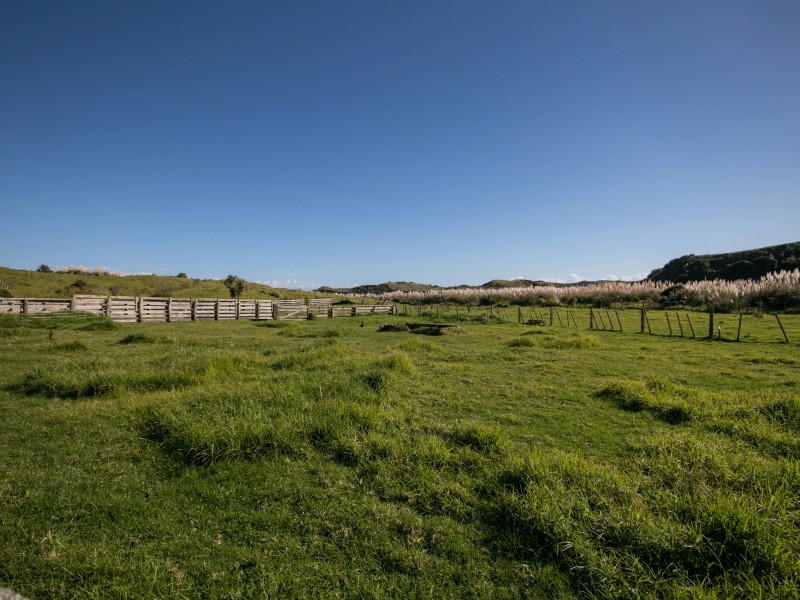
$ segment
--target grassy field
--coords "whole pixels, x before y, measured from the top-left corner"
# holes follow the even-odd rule
[[[450,336],[377,331],[384,322],[402,323],[418,317],[375,317],[286,323],[216,322],[116,325],[100,319],[0,320],[0,583],[32,598],[475,597],[497,598],[578,597],[797,598],[800,585],[800,315],[783,318],[792,343],[785,344],[772,316],[748,318],[748,343],[713,342],[666,336],[666,317],[651,311],[654,335],[638,335],[638,312],[623,311],[624,332],[586,331],[588,310],[574,311],[580,330],[519,325],[511,308],[512,323],[471,313]],[[722,315],[725,335],[739,317]]]

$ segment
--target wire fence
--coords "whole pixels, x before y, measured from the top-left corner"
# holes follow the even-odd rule
[[[566,329],[645,334],[653,336],[702,340],[710,339],[741,342],[800,343],[800,314],[770,313],[760,311],[724,313],[689,309],[684,307],[660,308],[656,309],[627,307],[607,308],[513,306],[508,307],[486,306],[438,305],[421,305],[398,304],[395,311],[397,315],[461,322],[484,322],[499,321],[514,322],[528,326],[552,327]]]

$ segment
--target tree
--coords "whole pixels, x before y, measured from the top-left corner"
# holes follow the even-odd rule
[[[53,272],[51,268],[47,265],[45,264],[41,264],[37,269],[36,271],[42,273],[51,273]]]
[[[227,276],[223,283],[228,289],[232,298],[239,298],[246,287],[245,281],[239,278],[238,276],[232,274]]]

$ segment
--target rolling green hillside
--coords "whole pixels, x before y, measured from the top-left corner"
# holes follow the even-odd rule
[[[440,289],[440,286],[429,284],[421,284],[410,282],[387,282],[380,284],[370,284],[362,285],[350,288],[333,288],[324,286],[316,290],[321,293],[338,293],[359,295],[366,294],[380,294],[398,291],[426,291],[434,289]]]
[[[510,280],[494,279],[478,287],[485,288],[531,287],[548,286],[555,286],[560,287],[570,285],[548,282],[540,280],[516,279]]]
[[[228,290],[220,280],[206,280],[175,276],[143,275],[118,276],[85,274],[77,275],[58,273],[44,273],[0,267],[0,294],[18,297],[69,297],[73,295],[111,295],[128,296],[218,298],[230,297]],[[260,284],[248,282],[241,297],[250,299],[265,298],[293,298],[314,295],[303,291],[279,289]]]
[[[647,278],[653,281],[670,281],[676,283],[717,279],[732,281],[739,279],[757,279],[769,273],[782,270],[792,270],[800,267],[800,242],[786,244],[750,250],[728,253],[701,255],[692,254],[671,260],[662,268],[653,270]]]

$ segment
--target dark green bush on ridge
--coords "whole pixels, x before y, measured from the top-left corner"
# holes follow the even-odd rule
[[[800,263],[800,242],[730,253],[706,255],[689,255],[671,260],[663,267],[652,271],[646,278],[653,281],[669,281],[675,283],[685,283],[689,281],[700,281],[720,278],[730,281],[741,279],[757,279],[769,273],[781,270],[794,270]]]

